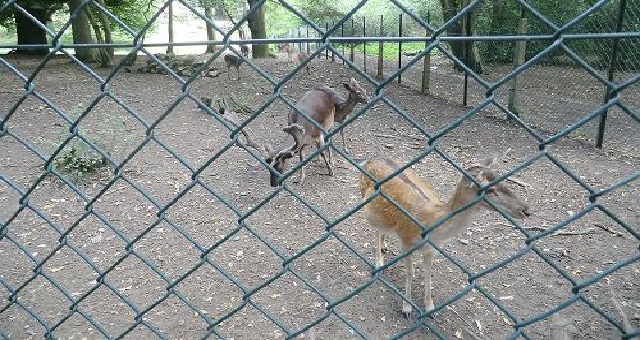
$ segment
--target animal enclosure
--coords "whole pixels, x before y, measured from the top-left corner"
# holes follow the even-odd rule
[[[179,76],[169,62],[146,52],[144,44],[130,47],[143,55],[125,72],[126,56],[116,56],[112,69],[78,61],[63,44],[44,56],[0,55],[0,336],[5,338],[274,339],[422,339],[426,338],[527,339],[629,339],[640,334],[639,159],[637,140],[640,81],[637,73],[611,83],[603,75],[590,77],[616,94],[603,103],[592,101],[555,80],[580,79],[570,70],[531,63],[519,69],[474,76],[503,91],[515,73],[534,78],[554,90],[555,96],[542,96],[544,88],[529,88],[531,106],[550,107],[586,103],[587,109],[557,119],[553,110],[541,110],[536,118],[511,116],[502,97],[489,95],[479,84],[471,106],[423,94],[409,83],[421,79],[415,69],[386,65],[383,79],[376,78],[334,46],[334,32],[319,25],[318,50],[311,50],[304,61],[281,52],[275,59],[251,59],[236,51],[239,67],[226,67],[223,50],[198,56],[188,67],[195,72]],[[477,188],[488,191],[497,185],[507,186],[530,207],[531,216],[521,221],[496,209],[476,216],[467,229],[435,247],[429,288],[416,279],[426,270],[420,260],[414,263],[415,278],[411,294],[405,293],[406,258],[419,249],[403,252],[399,241],[390,237],[382,268],[376,262],[377,234],[364,215],[364,204],[386,195],[384,183],[402,179],[401,169],[408,168],[429,183],[443,202],[449,199],[468,167],[495,156],[497,177]],[[346,98],[352,76],[370,95],[331,129],[318,128],[328,137],[323,150],[307,147],[302,163],[292,156],[288,168],[276,177],[281,186],[271,187],[269,177],[274,167],[249,145],[243,131],[250,131],[254,143],[281,149],[291,144],[287,116],[306,92],[327,85]],[[596,119],[610,108],[611,145],[626,147],[598,149],[570,134],[591,119]],[[371,191],[362,199],[359,183],[366,174],[363,161],[381,157],[398,159],[397,172],[373,182]],[[547,48],[569,48],[563,43],[588,32],[568,32],[566,27]],[[216,104],[225,98],[238,116],[239,125],[222,116]],[[421,227],[420,244],[432,243],[426,231],[446,226],[446,219]],[[441,67],[435,75],[456,82],[464,76],[451,68]],[[334,159],[332,177],[319,153],[330,148]],[[426,310],[421,295],[430,288],[435,309]],[[550,130],[531,121],[569,121]],[[150,63],[167,74],[134,72]],[[0,11],[19,10],[19,1],[6,1]],[[243,44],[233,39],[210,42],[219,46]],[[431,43],[447,50],[446,34]],[[269,44],[298,43],[271,38]],[[597,13],[598,3],[581,14]],[[307,179],[297,182],[304,164]],[[407,318],[401,314],[407,305],[413,313]],[[328,50],[336,60],[321,58]],[[409,62],[421,63],[424,53]],[[445,85],[433,91],[451,92]],[[616,133],[615,126],[633,134]],[[405,84],[396,83],[400,71]],[[578,67],[583,77],[591,71]]]

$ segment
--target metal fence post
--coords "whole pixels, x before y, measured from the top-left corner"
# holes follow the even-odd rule
[[[363,65],[364,71],[366,74],[367,70],[367,44],[366,40],[363,40]],[[362,36],[366,38],[366,17],[363,17],[363,31]]]
[[[325,50],[325,59],[328,60],[329,58],[329,50],[327,47]],[[325,24],[325,29],[327,33],[329,30],[329,24],[327,21]]]
[[[609,81],[613,80],[617,59],[619,44],[619,38],[614,38],[613,41],[610,63],[608,68],[607,77]],[[602,148],[603,146],[604,136],[606,120],[607,120],[608,110],[606,110],[601,114],[596,139],[596,148]],[[627,0],[621,0],[620,2],[616,26],[616,32],[621,32],[623,23]],[[606,87],[605,90],[604,101],[605,105],[612,97],[612,93],[610,88]]]
[[[355,43],[356,42],[352,41],[351,42],[349,45],[350,51],[350,55],[349,59],[352,63],[354,60],[354,55]],[[351,28],[350,37],[353,38],[356,36],[354,24],[354,19],[352,16],[351,21]]]
[[[402,69],[402,40],[398,40],[398,69]],[[401,37],[403,36],[403,23],[402,25],[403,14],[401,13],[399,14],[398,25],[398,36]],[[398,76],[397,80],[398,84],[401,84],[402,79],[402,75],[401,72]]]
[[[383,56],[384,48],[384,42],[383,40],[379,40],[378,49],[378,59],[377,76],[380,80],[384,77],[383,71],[384,65],[384,54]],[[380,20],[379,37],[383,37],[384,35],[384,16],[380,14]]]
[[[341,26],[341,38],[344,38],[344,23],[342,23]],[[346,47],[344,41],[340,44],[342,44],[342,53],[344,56]],[[342,61],[343,66],[345,63],[344,58]]]

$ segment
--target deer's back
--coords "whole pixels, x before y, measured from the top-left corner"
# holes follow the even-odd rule
[[[242,59],[235,55],[231,54],[225,54],[223,57],[224,60],[227,65],[235,67],[239,67],[242,62]]]
[[[335,108],[330,94],[320,90],[310,90],[303,95],[297,102],[295,106],[300,111],[305,113],[316,122],[328,130],[334,125],[334,120]],[[300,115],[294,110],[292,110],[289,115],[289,124],[296,123],[304,126],[307,131],[312,132],[313,137],[319,135],[321,132],[313,127],[304,116]]]
[[[381,191],[426,226],[432,224],[440,218],[440,212],[443,205],[429,184],[421,178],[411,169],[409,167],[381,186]],[[364,207],[367,218],[373,226],[385,233],[396,233],[406,245],[411,245],[419,240],[421,229],[406,214],[387,199],[382,196],[378,195]],[[363,167],[377,181],[383,180],[396,171],[402,164],[392,159],[370,159]],[[366,174],[362,174],[360,181],[361,195],[365,200],[375,192],[374,183]]]

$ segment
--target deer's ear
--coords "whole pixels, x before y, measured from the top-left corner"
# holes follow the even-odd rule
[[[479,163],[480,165],[487,168],[491,168],[492,167],[498,163],[498,159],[495,157],[491,158],[489,158],[484,160]]]
[[[342,85],[348,90],[350,91],[351,89],[351,85],[348,83],[343,83]]]

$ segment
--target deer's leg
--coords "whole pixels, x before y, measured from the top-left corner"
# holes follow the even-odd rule
[[[325,155],[324,151],[321,151],[320,154],[322,157],[329,171],[329,175],[331,176],[333,175],[333,171],[332,166]],[[322,137],[317,139],[316,144],[317,149],[319,149],[323,148],[325,144],[324,141],[324,136],[320,136]],[[331,158],[331,151],[330,149],[328,150],[329,154],[329,161]]]
[[[407,255],[403,260],[404,262],[406,274],[405,290],[406,300],[403,299],[402,308],[402,313],[405,318],[410,318],[412,311],[412,305],[407,301],[411,301],[411,295],[413,270],[412,255]],[[410,248],[407,247],[403,247],[403,252]]]
[[[345,152],[349,153],[348,152],[348,148],[346,142],[346,140],[344,134],[344,129],[341,129],[340,132],[341,137],[343,145]]]
[[[383,255],[383,251],[382,250],[385,245],[385,234],[384,234],[380,231],[378,231],[378,245],[376,248],[376,254],[375,258],[376,264],[377,267],[381,267],[384,263]]]
[[[228,65],[227,68],[228,79],[231,80],[230,72],[230,68]]]
[[[304,166],[301,166],[300,171],[300,177],[298,183],[301,184],[302,184],[305,178],[305,175]],[[304,162],[303,161],[303,152],[305,145],[300,146],[299,155],[300,163]]]
[[[424,296],[425,311],[433,310],[434,304],[432,299],[431,290],[431,280],[432,260],[433,252],[429,249],[423,251],[422,257],[423,267],[424,267],[423,271],[424,289],[425,289]]]

